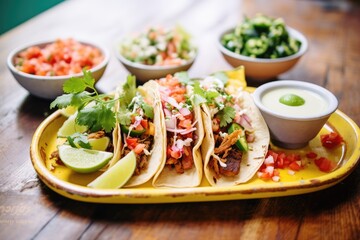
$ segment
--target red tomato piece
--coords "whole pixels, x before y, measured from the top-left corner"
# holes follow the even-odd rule
[[[296,161],[294,161],[290,163],[289,168],[294,171],[298,171],[302,168],[301,167]]]
[[[329,172],[333,170],[336,166],[336,163],[324,157],[320,157],[320,158],[314,160],[314,162],[319,169],[321,171],[325,172]]]
[[[324,147],[327,148],[331,149],[340,146],[343,141],[343,138],[339,134],[335,132],[332,132],[328,134],[324,134],[320,136],[321,142]]]
[[[148,127],[148,120],[142,119],[140,125],[141,123],[141,126],[145,129],[149,128]]]
[[[130,149],[132,150],[136,147],[138,140],[137,138],[127,137],[126,140],[126,142],[129,148]]]
[[[136,154],[138,155],[143,152],[144,149],[146,145],[142,143],[138,144],[137,144],[133,150],[135,153]]]
[[[306,152],[306,157],[310,159],[315,159],[317,156],[318,155],[314,152],[308,152],[307,154]]]

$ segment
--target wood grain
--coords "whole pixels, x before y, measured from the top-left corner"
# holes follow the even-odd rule
[[[259,12],[276,17],[283,17],[288,24],[304,33],[309,41],[310,48],[306,54],[292,70],[279,76],[279,79],[291,79],[312,82],[323,86],[334,92],[340,102],[339,109],[360,125],[360,82],[360,8],[356,1],[341,1],[247,0],[239,1],[235,0],[221,1],[214,0],[146,1],[127,1],[71,0],[63,3],[0,36],[0,137],[0,239],[280,239],[360,239],[360,169],[358,168],[342,182],[331,188],[309,194],[277,198],[217,202],[133,205],[93,204],[73,201],[54,193],[38,180],[29,158],[29,148],[33,134],[37,127],[50,113],[49,102],[29,95],[13,78],[7,68],[5,59],[12,49],[22,44],[39,40],[68,36],[96,41],[112,50],[120,37],[125,33],[138,31],[147,26],[181,24],[192,33],[200,47],[199,56],[189,73],[193,76],[203,76],[218,70],[225,70],[231,68],[221,56],[216,47],[216,40],[221,31],[240,22],[244,15],[251,16]],[[110,91],[125,78],[127,72],[116,60],[113,53],[108,68],[97,86],[101,91]],[[249,83],[255,87],[259,83]]]

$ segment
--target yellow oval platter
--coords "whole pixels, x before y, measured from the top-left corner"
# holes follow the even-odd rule
[[[237,186],[227,187],[211,187],[204,177],[201,186],[194,188],[153,188],[149,182],[135,188],[126,188],[110,190],[94,189],[85,186],[100,174],[99,173],[85,174],[76,173],[63,166],[51,167],[51,153],[56,150],[57,136],[57,131],[66,119],[59,110],[51,115],[40,124],[33,137],[30,150],[32,164],[40,179],[52,190],[68,198],[80,201],[102,203],[125,203],[129,204],[150,203],[191,202],[263,198],[303,194],[325,189],[338,183],[348,176],[357,166],[360,154],[360,131],[355,122],[339,110],[333,113],[318,135],[305,148],[291,151],[283,150],[287,152],[295,152],[303,155],[310,151],[320,152],[322,156],[326,157],[338,163],[337,167],[333,172],[325,173],[318,170],[314,163],[309,162],[305,168],[293,175],[282,169],[280,173],[281,178],[280,182],[264,181],[255,176],[248,182]],[[341,134],[346,143],[334,150],[324,150],[321,145],[320,135],[331,131],[335,131]],[[276,146],[272,146],[274,150],[279,150]]]

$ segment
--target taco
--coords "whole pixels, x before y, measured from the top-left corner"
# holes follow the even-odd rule
[[[200,148],[204,134],[200,106],[195,106],[191,96],[191,86],[181,82],[177,76],[168,75],[156,81],[158,84],[158,92],[161,99],[162,107],[162,113],[164,120],[162,128],[167,130],[164,133],[165,143],[164,148],[166,151],[164,152],[162,165],[159,171],[154,177],[153,182],[153,187],[196,187],[201,183],[202,175],[202,162]]]
[[[200,93],[205,101],[201,105],[202,114],[205,134],[201,149],[204,163],[204,173],[209,183],[213,186],[229,186],[244,183],[251,179],[263,163],[268,149],[270,138],[267,126],[261,114],[253,102],[252,98],[249,93],[245,91],[231,92],[224,87],[224,83],[216,77],[210,76],[200,82],[196,87],[197,93]]]
[[[134,151],[136,158],[136,168],[133,175],[124,187],[133,187],[144,183],[151,179],[158,170],[161,165],[164,141],[162,126],[163,118],[161,111],[161,104],[157,93],[153,90],[157,84],[153,81],[149,81],[143,86],[136,88],[136,81],[134,76],[128,76],[126,83],[116,90],[119,97],[118,103],[116,108],[118,123],[117,148],[121,158],[128,154],[130,151]],[[110,169],[118,160],[114,158],[109,164]]]

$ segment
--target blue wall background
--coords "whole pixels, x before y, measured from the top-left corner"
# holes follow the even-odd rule
[[[59,3],[65,0],[0,0],[0,34],[1,34],[20,24],[46,10]]]

